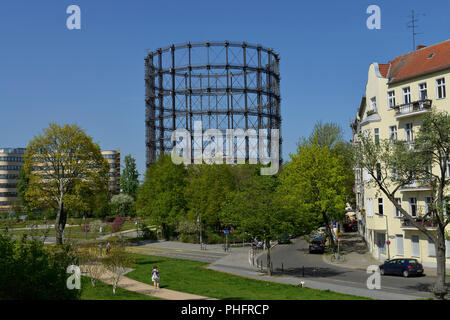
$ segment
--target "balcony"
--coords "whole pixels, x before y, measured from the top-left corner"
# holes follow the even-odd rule
[[[418,224],[428,229],[434,229],[438,227],[438,226],[437,222],[430,218],[417,218],[415,219]],[[418,230],[418,228],[412,224],[409,220],[404,219],[401,223],[401,229],[406,230]]]
[[[432,191],[432,187],[431,184],[428,184],[420,183],[416,181],[414,181],[414,182],[408,185],[403,186],[399,191],[402,192],[409,192],[428,191]]]
[[[395,118],[398,119],[417,115],[431,111],[432,100],[428,99],[423,99],[425,100],[420,100],[405,104],[399,105],[394,107],[395,113]]]

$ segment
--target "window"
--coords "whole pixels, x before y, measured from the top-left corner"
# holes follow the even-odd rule
[[[413,124],[411,123],[406,123],[405,126],[405,140],[408,142],[413,142]]]
[[[380,181],[381,181],[382,177],[381,172],[381,165],[382,164],[378,163],[376,165],[376,172],[377,180]]]
[[[409,198],[410,211],[409,212],[412,217],[416,217],[417,215],[417,199],[415,198]]]
[[[419,236],[417,235],[412,235],[411,238],[411,255],[415,257],[420,257],[420,251],[419,240]]]
[[[448,179],[450,176],[450,162],[447,162],[446,172],[445,174]]]
[[[395,91],[391,90],[393,91],[388,91],[388,107],[391,108],[395,107]]]
[[[389,139],[392,141],[390,142],[397,140],[397,126],[390,126],[389,129]]]
[[[381,215],[383,215],[383,198],[378,198],[378,213]]]
[[[403,88],[403,102],[404,104],[408,104],[411,103],[410,88],[411,87],[407,87]]]
[[[419,96],[420,100],[424,100],[427,99],[427,85],[426,83],[423,83],[419,84]]]
[[[441,78],[436,80],[437,95],[437,99],[441,99],[446,97],[445,79],[446,78]]]
[[[394,206],[394,213],[395,217],[401,217],[402,215],[400,211],[395,207],[395,204]],[[401,206],[401,198],[395,198],[395,199],[400,206]]]
[[[425,213],[427,214],[431,212],[432,210],[432,197],[425,197]]]
[[[403,235],[397,234],[396,237],[396,255],[403,255],[404,253],[404,248]]]
[[[380,138],[379,135],[379,130],[380,129],[376,128],[374,130],[375,144],[378,145],[379,145]]]
[[[391,172],[391,178],[394,182],[395,181],[398,179],[398,170],[395,168],[393,168]]]
[[[375,111],[377,111],[376,102],[376,97],[372,97],[374,98],[371,98],[371,111],[377,112]]]
[[[431,257],[435,257],[436,255],[435,247],[434,243],[429,240],[428,241],[428,256]]]
[[[373,215],[373,209],[372,198],[367,198],[366,205],[366,209],[367,215],[368,217],[372,217]]]
[[[450,240],[446,240],[446,258],[450,258]]]

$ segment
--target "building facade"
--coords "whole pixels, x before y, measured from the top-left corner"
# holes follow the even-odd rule
[[[0,213],[12,212],[14,204],[18,202],[18,196],[17,185],[19,181],[19,172],[23,166],[23,158],[25,154],[26,148],[0,148]],[[108,162],[110,166],[109,177],[109,190],[111,194],[116,194],[120,193],[120,150],[106,150],[101,152],[103,156]]]
[[[373,63],[369,66],[365,95],[362,99],[355,120],[351,125],[353,132],[353,142],[357,142],[358,133],[370,133],[376,142],[385,139],[405,139],[413,148],[414,138],[419,130],[423,116],[433,108],[450,112],[450,98],[448,92],[450,80],[450,40],[430,46],[417,48],[417,50],[401,56],[385,64]],[[372,185],[366,184],[373,178],[364,169],[355,168],[355,181],[356,209],[360,233],[365,238],[372,256],[380,261],[396,257],[416,257],[425,267],[436,267],[434,244],[428,241],[424,234],[402,217],[388,198]],[[396,194],[396,199],[409,214],[419,220],[427,214],[432,195],[431,186],[415,183],[399,190]],[[450,241],[447,240],[447,266],[450,266]],[[436,226],[431,221],[425,223],[428,230],[436,230]],[[446,230],[450,231],[449,225]]]
[[[23,157],[25,153],[26,148],[0,148],[0,212],[9,212],[12,207],[12,203],[18,202],[17,184],[19,181],[19,172],[23,165]]]
[[[110,170],[108,174],[109,176],[109,189],[110,193],[114,195],[120,193],[120,158],[121,158],[119,150],[103,150],[105,151],[101,151],[101,152],[103,156],[108,162],[110,166]]]

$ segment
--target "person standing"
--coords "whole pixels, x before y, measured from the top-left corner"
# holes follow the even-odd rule
[[[154,287],[159,289],[159,283],[160,279],[159,272],[156,265],[155,267],[154,265],[152,272],[152,280],[154,284]]]

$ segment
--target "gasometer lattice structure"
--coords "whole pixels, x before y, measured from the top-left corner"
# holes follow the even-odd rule
[[[279,55],[271,49],[245,43],[224,42],[185,43],[180,45],[174,45],[148,53],[145,59],[146,113],[146,158],[147,166],[157,159],[158,154],[169,152],[175,144],[171,139],[172,133],[179,128],[194,132],[194,121],[201,121],[203,130],[212,129],[224,130],[229,129],[255,129],[259,135],[259,129],[268,129],[268,146],[271,142],[271,129],[281,129]],[[281,163],[281,133],[279,139],[278,157]],[[248,158],[248,141],[246,140],[247,148],[246,158]]]

